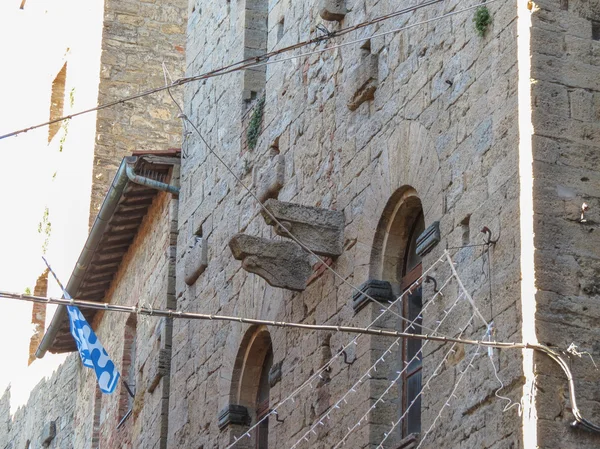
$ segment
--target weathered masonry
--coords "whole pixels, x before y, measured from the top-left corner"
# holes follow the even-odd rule
[[[396,329],[407,328],[399,315],[416,323],[425,332],[443,322],[438,332],[480,339],[487,329],[460,297],[461,289],[451,280],[441,299],[434,294],[451,272],[447,264],[437,262],[447,247],[462,282],[485,320],[492,323],[495,340],[537,342],[565,349],[573,343],[597,355],[599,327],[595,320],[596,276],[600,261],[594,245],[599,188],[595,166],[598,126],[600,6],[595,2],[549,0],[540,2],[489,2],[477,20],[471,5],[454,2],[428,6],[343,36],[273,58],[286,59],[185,87],[185,112],[212,148],[193,133],[184,145],[177,259],[177,308],[294,322],[367,325],[425,271],[434,280],[424,283],[378,325]],[[212,323],[174,322],[169,441],[173,446],[236,447],[335,447],[352,428],[350,447],[411,447],[597,447],[600,436],[569,425],[574,420],[564,374],[548,357],[526,351],[493,351],[494,367],[486,353],[470,346],[449,347],[364,337],[340,359],[335,353],[349,340],[339,335]],[[208,3],[189,1],[187,75],[203,73],[252,55],[256,49],[274,50],[353,26],[408,6],[386,1],[353,0],[259,1]],[[340,251],[318,252],[320,234],[302,231],[323,225],[318,216],[273,213],[271,203],[343,213]],[[581,411],[592,421],[599,421],[597,372],[589,360],[570,355]],[[294,404],[277,405],[334,357],[328,371],[296,395]],[[377,362],[377,372],[339,405],[337,401]],[[263,208],[210,152],[215,151],[267,208]],[[494,394],[500,386],[494,370],[505,387],[498,393],[521,405],[523,415]],[[359,287],[380,304],[375,304],[343,282]],[[442,321],[459,297],[451,321]],[[325,50],[292,59],[286,57],[315,50]],[[361,37],[360,44],[336,47]],[[195,262],[194,277],[184,275]],[[322,255],[319,261],[302,246]],[[186,250],[196,245],[199,258]],[[492,21],[481,24],[487,11]],[[411,363],[407,356],[423,353]]]
[[[457,1],[404,5],[385,0],[245,0],[205,2],[190,0],[188,7],[186,74],[195,75],[320,36],[322,41],[280,55],[263,64],[184,86],[184,114],[203,136],[187,125],[181,152],[138,153],[124,187],[105,227],[90,234],[101,241],[89,254],[82,277],[74,273],[75,294],[98,301],[299,323],[359,326],[473,339],[542,344],[557,349],[572,371],[579,413],[592,423],[600,423],[599,373],[586,353],[600,355],[598,308],[600,181],[597,164],[600,130],[600,3],[580,0],[506,1],[466,4]],[[563,370],[546,355],[527,349],[486,349],[477,345],[311,331],[234,323],[164,320],[98,312],[88,316],[136,394],[133,400],[122,387],[113,398],[98,395],[92,377],[71,358],[52,380],[51,392],[67,377],[77,385],[77,402],[57,396],[68,412],[64,421],[54,420],[55,441],[71,441],[76,447],[307,448],[490,448],[597,448],[600,435],[573,423],[578,416]],[[159,102],[136,110],[109,109],[99,120],[100,144],[123,151],[154,136],[168,148],[175,118],[146,128],[145,114],[156,114]],[[64,318],[57,314],[47,334],[50,350],[73,351]],[[147,4],[118,5],[141,36]],[[135,183],[144,173],[173,189],[161,192]],[[410,6],[412,10],[364,27],[358,25]],[[122,73],[112,71],[105,76],[117,85]],[[138,68],[160,78],[163,69]],[[52,434],[52,426],[34,441],[42,442]],[[117,182],[109,190],[107,201],[112,203]],[[7,396],[0,400],[0,411],[6,410]],[[0,431],[12,425],[0,420]]]

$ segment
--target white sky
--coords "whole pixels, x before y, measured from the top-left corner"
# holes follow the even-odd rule
[[[0,141],[0,290],[23,292],[28,286],[32,290],[44,267],[41,259],[43,238],[37,229],[45,208],[49,208],[52,231],[47,257],[65,285],[87,235],[95,113],[70,122],[68,137],[60,153],[58,147],[62,129],[49,145],[46,127]],[[0,135],[48,120],[51,82],[67,60],[67,78],[65,112],[69,111],[68,94],[74,86],[75,103],[73,109],[78,110],[96,105],[99,65],[99,38],[101,30],[102,0],[55,0],[51,2],[40,0],[27,0],[24,11],[18,8],[22,0],[1,0],[0,8]],[[31,315],[32,305],[0,298],[0,396],[11,383],[12,409],[26,402],[30,391],[43,377],[50,374],[65,357],[49,355],[27,367],[29,340],[32,334]],[[57,286],[50,281],[50,294],[60,296]],[[55,311],[48,309],[47,321]]]

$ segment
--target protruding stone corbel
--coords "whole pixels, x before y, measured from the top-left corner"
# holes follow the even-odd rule
[[[233,404],[228,404],[219,412],[218,421],[218,425],[220,430],[222,430],[231,424],[236,425],[249,425],[251,420],[250,416],[248,412],[247,408],[241,405]]]
[[[270,198],[276,198],[279,192],[282,188],[284,184],[285,160],[284,155],[276,155],[268,161],[265,165],[259,172],[257,177],[258,199],[263,202]]]
[[[387,303],[394,299],[390,282],[373,279],[369,279],[362,284],[359,288],[360,292],[356,291],[353,295],[353,300],[352,305],[355,312],[356,313],[362,309],[370,300],[366,295],[382,303]]]
[[[303,291],[312,272],[308,254],[296,243],[285,241],[275,241],[243,234],[237,234],[230,240],[229,245],[235,259],[242,261],[242,267],[247,271],[259,275],[272,286],[297,291]]]
[[[348,11],[345,4],[345,0],[321,0],[319,6],[319,13],[322,19],[328,21],[339,21],[343,20]]]
[[[188,251],[184,257],[184,280],[187,285],[193,285],[206,268],[208,263],[207,258],[207,245],[206,240],[200,237],[194,237],[194,242],[192,246]]]
[[[352,111],[356,110],[363,103],[374,99],[378,81],[378,56],[370,54],[363,59],[350,75],[350,86],[347,107]]]
[[[271,199],[264,204],[267,210],[289,231],[301,242],[312,251],[320,256],[335,257],[342,255],[345,218],[343,212],[279,201]],[[277,234],[289,238],[288,233],[278,225],[266,212],[261,212],[267,224],[273,226]]]

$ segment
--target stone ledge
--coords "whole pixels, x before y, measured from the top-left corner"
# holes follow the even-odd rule
[[[250,425],[250,416],[248,412],[247,408],[241,405],[231,404],[227,404],[219,413],[218,418],[218,422],[219,430],[222,430],[231,424],[236,425]]]
[[[353,295],[352,307],[356,313],[362,309],[365,305],[371,301],[366,295],[380,302],[385,303],[394,299],[393,296],[391,284],[387,281],[383,281],[374,279],[370,279],[361,284],[359,288],[362,293],[356,292]]]

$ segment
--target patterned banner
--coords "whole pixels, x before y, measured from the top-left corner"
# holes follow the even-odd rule
[[[104,393],[109,394],[114,392],[120,375],[114,364],[110,359],[106,351],[103,347],[89,324],[76,306],[67,306],[70,324],[70,330],[76,342],[81,359],[84,366],[94,369],[97,377],[100,390]]]

